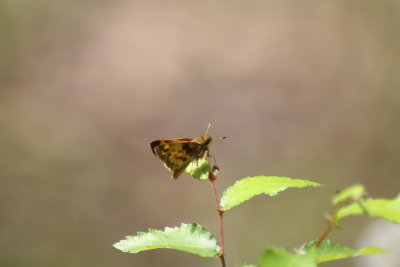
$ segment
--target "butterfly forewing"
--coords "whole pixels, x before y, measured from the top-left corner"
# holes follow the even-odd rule
[[[177,179],[180,175],[186,168],[191,162],[204,156],[208,154],[208,146],[212,139],[210,135],[204,135],[194,139],[185,138],[160,140],[153,141],[150,145],[153,153],[163,162],[167,169],[173,172],[172,178]]]

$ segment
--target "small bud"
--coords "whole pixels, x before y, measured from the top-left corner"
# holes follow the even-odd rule
[[[220,170],[218,166],[216,165],[215,164],[212,168],[213,175],[216,176],[218,175],[216,174],[218,174]]]

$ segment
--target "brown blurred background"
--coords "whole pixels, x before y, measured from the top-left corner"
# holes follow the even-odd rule
[[[162,138],[195,137],[204,133],[208,123],[213,123],[210,132],[213,136],[229,136],[226,140],[216,139],[210,149],[221,169],[217,185],[220,192],[240,178],[261,174],[309,179],[326,185],[317,189],[288,190],[277,197],[257,197],[225,214],[227,266],[256,262],[266,245],[282,246],[289,250],[318,237],[325,225],[324,214],[331,211],[330,199],[336,190],[357,183],[363,183],[373,197],[392,198],[399,194],[400,150],[400,31],[400,1],[296,1],[292,0],[254,1],[87,1],[0,0],[0,266],[97,266],[193,266],[220,266],[218,259],[203,259],[194,255],[168,250],[157,250],[136,254],[124,254],[112,247],[112,243],[138,231],[193,222],[201,223],[217,235],[217,217],[209,183],[190,179],[186,174],[176,181],[172,181],[168,172],[150,151],[149,142]],[[343,229],[332,232],[331,239],[356,248],[377,244],[390,249],[390,244],[364,240],[374,222],[379,222],[378,236],[385,237],[379,229],[392,227],[387,236],[399,235],[399,227],[383,221],[354,216],[343,221]],[[392,244],[392,253],[379,260],[386,267],[399,266],[400,254],[394,251],[400,244],[397,237],[397,244]],[[328,263],[322,266],[368,266],[355,258]]]

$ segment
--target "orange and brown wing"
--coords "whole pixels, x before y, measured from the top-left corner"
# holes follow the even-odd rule
[[[173,172],[172,178],[176,179],[183,173],[186,168],[193,160],[197,158],[197,152],[199,148],[200,144],[192,142],[190,142],[194,139],[183,138],[181,139],[157,140],[152,142],[150,145],[153,153],[163,162],[167,169]]]

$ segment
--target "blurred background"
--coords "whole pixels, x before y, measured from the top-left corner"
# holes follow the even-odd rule
[[[372,197],[393,198],[400,192],[400,123],[400,33],[400,2],[364,0],[348,1],[296,1],[292,0],[252,1],[87,1],[0,0],[0,266],[147,266],[220,266],[219,259],[204,259],[197,256],[170,250],[157,250],[125,255],[111,245],[131,233],[196,221],[218,235],[218,219],[209,183],[192,179],[185,174],[176,181],[170,180],[170,174],[150,150],[149,143],[155,139],[195,137],[204,133],[210,121],[212,136],[228,136],[224,141],[216,137],[210,149],[221,169],[217,185],[220,194],[241,177],[263,174],[307,179],[325,184],[324,188],[288,190],[275,197],[259,196],[225,214],[226,252],[228,267],[255,262],[268,245],[281,246],[290,250],[318,237],[326,225],[325,214],[332,211],[330,201],[336,190],[358,183],[364,184]],[[386,255],[336,261],[322,266],[370,267],[373,258],[386,267],[400,266],[399,239],[389,239],[399,234],[400,226],[360,216],[344,219],[343,229],[332,232],[329,239],[357,249],[372,244],[393,251]]]

